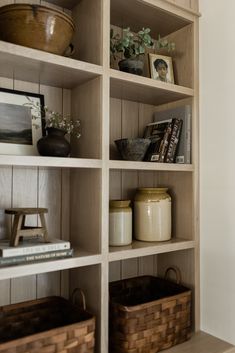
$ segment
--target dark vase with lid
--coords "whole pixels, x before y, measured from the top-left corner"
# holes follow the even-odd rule
[[[67,157],[70,153],[71,149],[70,143],[67,141],[65,137],[66,131],[62,129],[49,127],[51,128],[46,128],[47,134],[47,135],[38,140],[37,147],[38,151],[40,155],[45,156],[63,157]]]

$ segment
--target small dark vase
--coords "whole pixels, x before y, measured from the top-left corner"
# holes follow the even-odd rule
[[[118,63],[120,71],[121,71],[125,72],[142,76],[143,75],[143,71],[144,63],[142,60],[138,59],[126,59],[119,61],[119,63]]]
[[[47,135],[39,140],[37,144],[37,148],[40,155],[45,156],[63,157],[67,157],[69,154],[71,149],[70,144],[66,139],[65,137],[66,131],[56,128],[47,128]]]

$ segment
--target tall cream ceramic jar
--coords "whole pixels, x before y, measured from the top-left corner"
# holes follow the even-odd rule
[[[109,207],[109,246],[120,246],[127,245],[131,244],[132,240],[132,210],[130,206],[131,200],[111,200]]]
[[[135,239],[143,241],[168,241],[171,237],[171,197],[167,192],[168,188],[139,188],[135,196],[134,207],[134,221]]]

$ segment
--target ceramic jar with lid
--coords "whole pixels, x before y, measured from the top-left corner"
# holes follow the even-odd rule
[[[109,211],[109,246],[122,246],[131,244],[132,240],[132,210],[130,206],[131,200],[110,200]]]
[[[138,188],[135,196],[134,207],[134,221],[135,239],[143,241],[168,241],[171,237],[171,197],[167,192],[168,188]]]

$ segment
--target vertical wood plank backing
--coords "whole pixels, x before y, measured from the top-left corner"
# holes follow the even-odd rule
[[[62,209],[61,211],[62,203],[61,193],[62,185],[61,169],[55,169],[39,168],[38,193],[38,206],[48,208],[48,214],[46,214],[46,221],[49,238],[60,238],[61,236],[62,218],[61,220]],[[68,106],[70,103],[70,96],[68,90],[63,90],[60,88],[52,87],[44,85],[40,85],[40,93],[44,95],[45,105],[48,106],[49,110],[53,110],[60,113],[71,113]],[[37,298],[44,297],[48,295],[58,295],[60,292],[61,280],[59,271],[54,273],[39,274],[37,277]],[[68,203],[63,206],[68,208]]]
[[[1,167],[0,172],[0,188],[1,192],[0,205],[1,209],[8,208],[12,206],[12,173],[13,167]],[[0,294],[1,292],[0,299],[0,305],[5,305],[10,304],[10,296],[11,280],[4,280],[0,282],[0,288],[1,286]],[[14,80],[0,77],[0,87],[4,88],[13,89],[13,81]],[[10,236],[11,226],[11,217],[6,217],[8,237]],[[0,0],[0,6],[7,5],[8,3],[4,3]]]
[[[53,87],[42,85],[40,85],[40,93],[44,95],[45,103],[46,106],[48,106],[49,110],[53,110],[59,113],[62,113],[63,111],[63,90],[60,88]]]
[[[114,142],[116,140],[121,138],[122,134],[121,130],[122,126],[122,122],[121,118],[122,114],[122,101],[119,99],[111,98],[110,101],[110,159],[120,159],[120,155],[118,151]]]
[[[114,281],[116,281],[121,279],[121,261],[114,261],[116,262],[111,262],[109,265],[109,282]]]
[[[27,276],[23,277],[17,278],[11,280],[11,304],[24,301],[36,299],[36,276]]]
[[[181,273],[182,279],[182,284],[188,286],[193,289],[194,287],[194,251],[192,250],[181,250],[183,251],[179,251],[170,253],[159,254],[158,257],[158,274],[162,276],[164,275],[165,271],[169,266],[174,265],[178,267],[179,267]],[[174,279],[174,277],[171,273],[170,278]]]
[[[121,176],[122,172],[119,170],[111,170],[110,173],[110,180],[109,184],[110,190],[109,199],[111,200],[118,199],[116,200],[121,199],[122,180]],[[117,261],[115,262],[111,262],[109,265],[109,281],[113,281],[118,280],[121,278],[121,261]]]
[[[3,210],[7,208],[11,207],[12,189],[12,167],[1,167],[0,170],[0,191],[1,189],[0,198],[0,209]],[[4,281],[0,281],[0,305],[6,305],[10,303],[10,280],[2,280]],[[7,225],[7,234],[9,238],[9,236],[11,229],[11,218],[5,216],[4,218]]]
[[[188,87],[193,89],[193,44],[192,40],[193,32],[193,25],[189,25],[173,33],[166,37],[170,41],[174,42],[176,46],[175,50],[171,55],[166,51],[161,51],[166,55],[171,56],[173,61],[173,67],[175,82],[175,84]]]
[[[79,119],[81,122],[81,138],[78,140],[74,138],[71,139],[72,145],[72,156],[76,157],[85,158],[101,158],[101,140],[102,136],[101,125],[101,78],[96,78],[72,90],[72,116],[75,120]]]
[[[184,172],[174,172],[172,173],[162,172],[158,174],[158,186],[169,187],[169,192],[172,198],[172,222],[173,220],[172,228],[172,232],[174,237],[186,239],[193,239],[192,209],[193,205],[192,194],[192,174]]]
[[[110,67],[114,69],[119,70],[119,68],[118,64],[119,60],[123,58],[123,54],[122,53],[118,53],[118,56],[114,56],[117,58],[115,60],[112,56],[110,59]],[[120,37],[122,37],[122,29],[120,27],[112,25],[110,25],[110,28],[113,29],[114,33],[114,35],[119,34]]]
[[[62,176],[61,193],[61,238],[65,240],[70,240],[70,170],[68,169],[64,169],[63,168],[61,178]],[[64,297],[68,298],[69,292],[69,270],[65,270],[61,272],[61,295]]]
[[[48,213],[45,215],[48,233],[49,238],[61,238],[61,170],[54,168],[49,169],[47,168],[39,168],[38,200],[38,207],[48,208]],[[52,295],[57,295],[60,291],[60,273],[58,272],[53,273],[49,273],[39,274],[37,277],[37,297],[41,297],[45,296],[49,293]],[[46,283],[49,285],[47,289]]]
[[[74,57],[80,60],[100,65],[102,64],[102,40],[101,9],[101,0],[82,0],[73,10],[72,15],[74,19],[76,27],[75,34],[73,40],[75,47],[75,52]]]
[[[121,278],[123,279],[137,276],[139,271],[139,265],[138,258],[132,258],[134,259],[130,259],[124,260],[122,261],[122,265]]]
[[[155,257],[154,255],[152,256],[148,256],[140,258],[139,259],[139,268],[138,275],[154,275],[155,271],[156,271],[155,266]]]
[[[120,170],[111,170],[110,173],[110,194],[109,196],[110,200],[121,199],[121,195],[122,179],[121,177],[122,173]]]
[[[153,113],[155,112],[156,108],[155,106],[151,105],[144,104],[140,103],[139,106],[139,112],[138,131],[138,135],[139,137],[143,137],[144,131],[147,124],[153,122]]]
[[[190,98],[186,98],[188,99],[184,99],[174,102],[172,102],[165,104],[157,106],[156,106],[154,111],[156,112],[163,111],[169,109],[177,108],[177,107],[185,105],[192,105],[192,99]]]
[[[100,344],[101,336],[100,338],[101,326],[101,273],[100,266],[88,266],[84,268],[84,267],[71,270],[70,275],[70,293],[72,293],[75,288],[81,288],[84,293],[86,299],[87,309],[89,311],[96,317],[96,334],[95,332],[96,340],[96,346],[95,351],[96,353],[100,352]],[[78,305],[81,302],[77,301]],[[79,299],[79,295],[77,298]]]
[[[138,104],[134,102],[123,100],[122,101],[122,121],[121,119],[122,126],[121,124],[122,132],[122,138],[127,138],[125,137],[132,138],[136,138],[138,135]]]
[[[71,171],[71,240],[73,245],[79,248],[96,253],[100,252],[101,246],[101,195],[101,175],[100,170],[79,169]]]
[[[37,280],[37,298],[40,298],[48,296],[58,296],[61,294],[60,289],[60,272],[52,272],[50,273],[42,274],[38,275]]]
[[[37,207],[37,179],[38,177],[37,168],[25,168],[13,167],[13,176],[12,199],[12,207]],[[11,282],[11,303],[13,303],[36,298],[36,276],[26,276],[28,277],[12,279]],[[35,225],[37,222],[37,216],[30,216],[26,221],[28,225]]]
[[[62,173],[61,176],[62,180],[61,187],[61,238],[66,240],[70,240],[70,169],[62,169]],[[62,93],[63,95],[63,116],[71,116],[71,90],[63,89]],[[68,298],[69,294],[69,270],[61,271],[61,296]]]
[[[182,284],[191,289],[192,291],[192,322],[195,323],[195,315],[197,308],[195,308],[195,279],[196,281],[195,274],[195,257],[194,250],[185,250],[171,253],[161,254],[157,256],[158,260],[157,264],[158,268],[158,276],[164,276],[165,270],[172,265],[176,266],[180,269],[182,280]],[[169,278],[176,279],[171,274]]]

